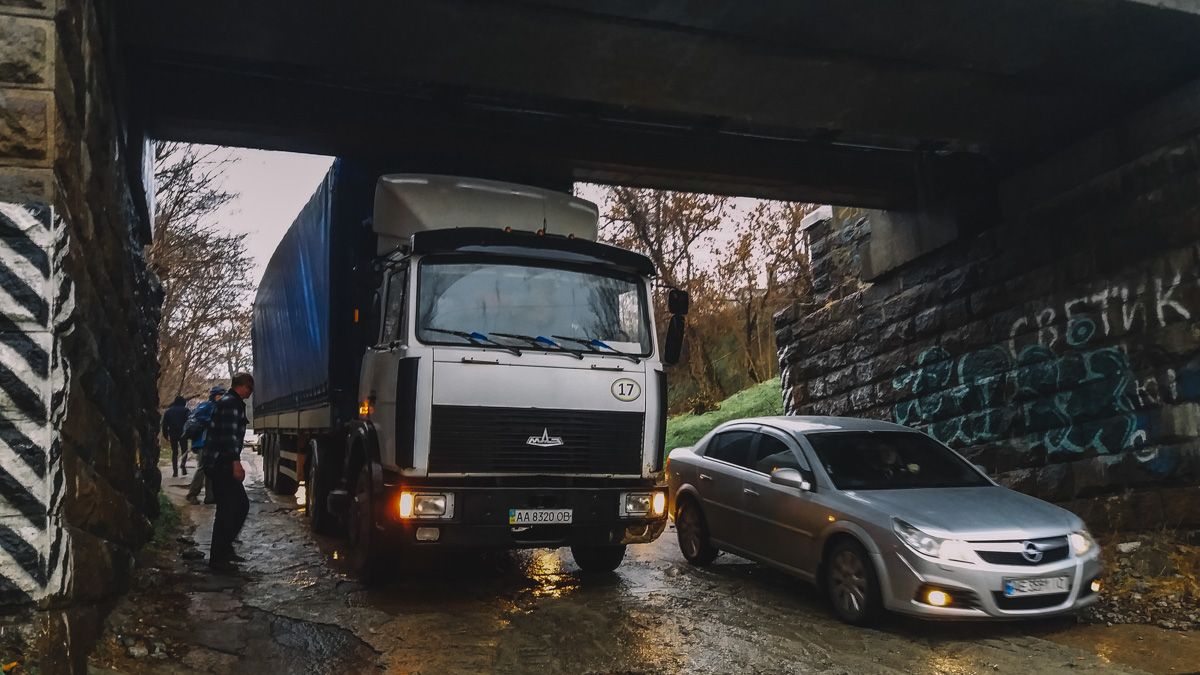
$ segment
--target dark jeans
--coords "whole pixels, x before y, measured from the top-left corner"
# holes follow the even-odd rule
[[[172,455],[172,461],[173,475],[177,475],[181,468],[185,474],[187,469],[186,465],[191,442],[182,438],[176,439],[169,439]]]
[[[249,501],[242,483],[232,475],[232,462],[223,462],[204,469],[211,483],[216,500],[216,509],[210,549],[210,560],[221,560],[233,553],[232,542],[237,536],[245,522],[249,509]]]

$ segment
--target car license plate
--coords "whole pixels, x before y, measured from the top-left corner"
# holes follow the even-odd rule
[[[1009,597],[1015,597],[1041,595],[1068,592],[1070,588],[1069,577],[1065,576],[1047,578],[1009,579],[1004,579],[1004,596]]]
[[[508,521],[510,525],[562,524],[571,524],[573,520],[573,511],[569,509],[510,509]]]

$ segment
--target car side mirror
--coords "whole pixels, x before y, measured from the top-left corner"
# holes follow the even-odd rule
[[[688,313],[690,305],[690,296],[688,292],[678,289],[670,289],[668,293],[667,303],[669,313],[676,316],[683,316]]]
[[[685,318],[680,315],[675,315],[670,318],[662,357],[662,361],[668,365],[674,365],[678,363],[681,357],[684,339]]]
[[[812,491],[812,485],[803,475],[799,470],[792,468],[781,468],[773,471],[770,476],[770,482],[776,484],[794,488],[804,491]]]

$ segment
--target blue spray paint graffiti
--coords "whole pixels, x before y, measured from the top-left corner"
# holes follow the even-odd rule
[[[997,346],[973,351],[953,359],[940,345],[920,353],[913,368],[899,367],[892,381],[893,389],[913,397],[893,405],[894,418],[898,423],[922,428],[949,446],[964,447],[1013,437],[1032,436],[1032,444],[1049,454],[1094,452],[1102,454],[1122,452],[1146,440],[1129,394],[1135,382],[1125,350],[1115,346],[1088,349],[1098,331],[1091,318],[1074,317],[1066,328],[1065,340],[1070,350],[1060,355],[1044,343],[1025,346],[1015,355],[1008,349]]]

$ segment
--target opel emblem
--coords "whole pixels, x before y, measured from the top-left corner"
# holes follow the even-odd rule
[[[1044,555],[1043,551],[1032,541],[1023,542],[1022,556],[1031,563],[1037,563],[1041,561]]]

